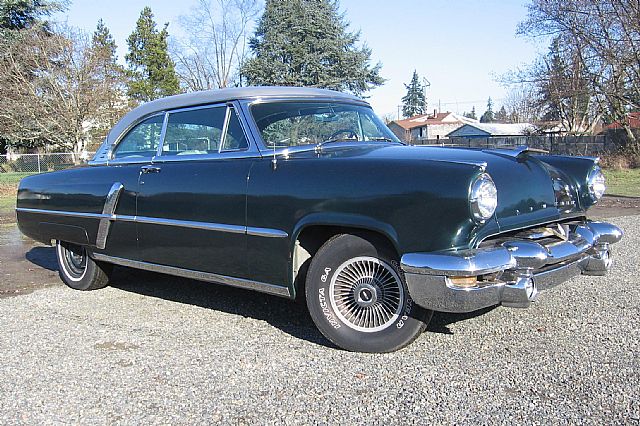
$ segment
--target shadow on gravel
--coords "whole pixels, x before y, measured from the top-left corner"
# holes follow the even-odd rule
[[[110,286],[121,290],[175,302],[188,304],[259,320],[264,321],[290,335],[323,346],[334,347],[317,329],[313,323],[304,305],[293,301],[252,291],[221,285],[126,268],[115,267]]]
[[[46,269],[52,271],[58,271],[58,265],[57,261],[54,247],[34,247],[25,254],[25,258],[30,262],[38,266]]]
[[[495,306],[468,313],[456,313],[434,312],[432,319],[425,331],[444,334],[453,334],[453,333],[448,326],[457,322],[463,321],[483,315],[495,309]]]
[[[264,321],[294,337],[325,346],[334,347],[317,329],[313,323],[304,304],[252,291],[221,285],[126,268],[116,267],[110,285],[121,290],[180,303],[184,303]],[[485,314],[496,307],[490,307],[475,312],[460,314],[435,312],[426,330],[433,333],[452,334],[449,325]],[[26,259],[33,264],[51,271],[57,271],[58,267],[54,247],[34,247],[26,253]]]

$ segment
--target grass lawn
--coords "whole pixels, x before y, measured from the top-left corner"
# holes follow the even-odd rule
[[[7,214],[12,212],[15,208],[17,187],[20,180],[24,177],[30,175],[30,173],[0,173],[0,214]]]
[[[10,196],[6,196],[2,195],[4,196],[0,196],[0,214],[8,214],[13,212],[15,208],[16,200],[16,199],[15,195]]]
[[[609,169],[605,169],[604,172],[607,183],[607,187],[606,194],[611,195],[618,195],[640,197],[640,168],[634,169],[623,169],[619,170]]]

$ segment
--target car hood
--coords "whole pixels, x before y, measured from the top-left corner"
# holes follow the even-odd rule
[[[321,157],[387,160],[391,162],[404,161],[422,161],[435,168],[440,163],[460,163],[485,170],[493,179],[498,190],[498,207],[494,216],[501,231],[520,228],[535,224],[553,221],[564,217],[582,215],[584,211],[579,202],[578,186],[572,177],[555,166],[545,162],[524,150],[504,150],[453,148],[380,144],[337,145],[323,146],[321,151],[307,154]]]

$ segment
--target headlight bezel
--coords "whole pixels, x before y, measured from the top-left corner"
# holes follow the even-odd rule
[[[598,202],[602,198],[606,191],[606,179],[602,171],[601,167],[596,164],[592,167],[587,176],[586,183],[589,195],[594,203]]]
[[[469,187],[468,197],[470,210],[472,218],[478,223],[484,223],[492,217],[497,209],[498,199],[497,187],[489,174],[484,172],[477,175],[471,183]]]

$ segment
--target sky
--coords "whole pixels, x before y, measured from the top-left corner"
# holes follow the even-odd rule
[[[508,90],[495,79],[509,71],[532,62],[538,52],[543,52],[545,47],[516,34],[517,24],[526,18],[528,0],[341,0],[340,5],[353,31],[360,31],[360,41],[367,44],[372,51],[372,63],[382,63],[381,75],[386,79],[385,84],[367,93],[368,100],[379,116],[390,115],[397,118],[401,98],[407,93],[404,84],[410,82],[414,70],[430,83],[427,92],[428,110],[453,111],[461,114],[475,107],[478,117],[484,112],[489,96],[494,102],[494,111],[499,110]],[[73,0],[66,12],[55,15],[55,19],[90,32],[94,30],[98,20],[102,18],[116,40],[121,62],[126,52],[126,39],[135,27],[135,23],[143,7],[150,6],[159,25],[169,22],[169,34],[178,36],[182,34],[178,21],[179,16],[188,13],[196,0]]]

